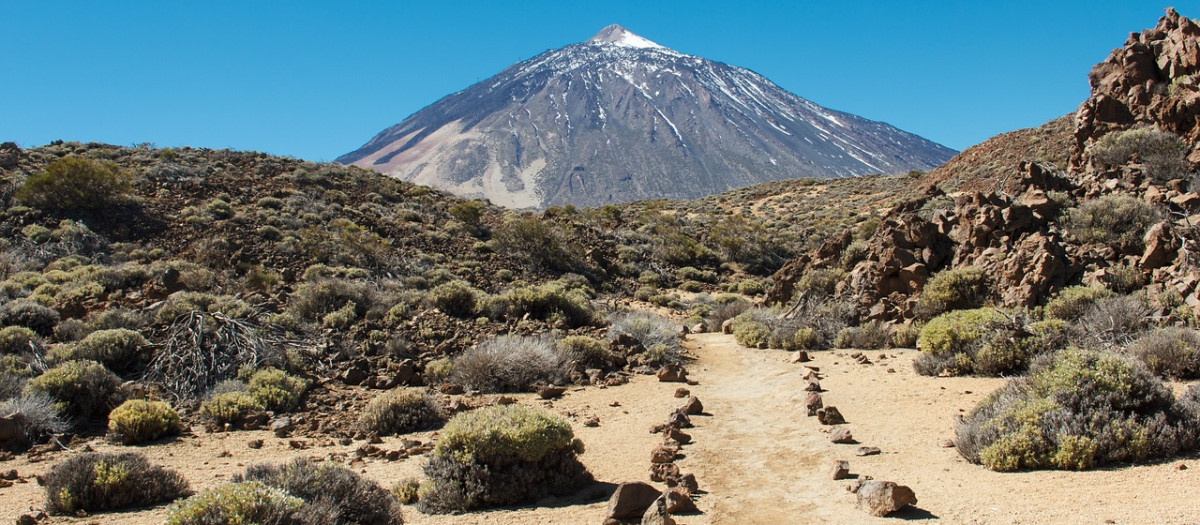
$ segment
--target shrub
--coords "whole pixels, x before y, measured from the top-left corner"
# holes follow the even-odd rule
[[[734,318],[731,328],[736,341],[741,345],[750,348],[756,348],[761,345],[767,345],[772,331],[768,323],[769,314],[762,310],[754,309],[745,312]]]
[[[16,300],[0,306],[0,326],[22,326],[30,329],[42,336],[52,335],[54,327],[60,322],[61,316],[56,310],[28,300]]]
[[[161,401],[128,400],[110,412],[108,427],[111,437],[125,445],[139,444],[155,440],[168,435],[177,435],[182,429],[180,417],[169,404]]]
[[[764,294],[765,289],[761,281],[753,279],[747,279],[738,283],[737,288],[738,292],[744,295],[753,296]]]
[[[429,299],[432,304],[447,315],[458,317],[473,317],[476,313],[477,291],[466,282],[460,280],[456,280],[436,286],[430,293]]]
[[[304,504],[302,499],[289,495],[282,490],[256,481],[224,484],[170,505],[165,525],[229,525],[246,524],[269,525],[293,525],[300,521],[296,517]]]
[[[988,294],[988,282],[982,270],[974,267],[964,267],[965,268],[943,270],[931,277],[922,290],[914,311],[919,318],[930,319],[945,312],[953,310],[978,308],[984,305]]]
[[[235,483],[256,482],[279,489],[291,496],[305,501],[301,512],[310,516],[309,521],[315,523],[327,523],[331,525],[399,525],[403,521],[398,503],[393,495],[375,482],[333,462],[320,462],[305,458],[297,458],[283,465],[260,465],[249,467],[244,475],[232,478]]]
[[[1139,162],[1146,177],[1162,182],[1186,176],[1191,172],[1186,157],[1189,147],[1180,137],[1170,132],[1151,127],[1139,127],[1105,134],[1090,149],[1093,159],[1109,166],[1120,167],[1134,161]]]
[[[1078,321],[1078,326],[1092,344],[1105,345],[1125,345],[1146,329],[1149,322],[1148,316],[1150,311],[1143,299],[1135,296],[1113,296],[1099,301],[1092,305]]]
[[[240,426],[246,417],[252,412],[264,410],[264,405],[247,392],[233,391],[214,395],[202,403],[200,407],[201,416],[213,426],[222,427],[228,424],[234,427]]]
[[[574,357],[587,368],[607,368],[613,365],[615,357],[606,343],[593,337],[581,335],[572,335],[559,340],[556,344],[560,352]]]
[[[702,271],[690,266],[685,266],[676,271],[676,276],[682,281],[696,281],[713,284],[718,281],[718,276],[715,272],[708,270]]]
[[[1046,317],[1071,322],[1078,321],[1092,305],[1101,300],[1106,299],[1114,295],[1109,289],[1084,286],[1072,286],[1061,290],[1055,297],[1046,303],[1044,313]]]
[[[434,385],[444,382],[451,377],[453,370],[453,360],[444,357],[430,361],[425,364],[423,377],[426,385]]]
[[[508,221],[494,233],[494,240],[497,252],[510,254],[523,258],[532,265],[546,269],[564,272],[575,272],[586,271],[585,257],[581,246],[568,240],[567,236],[557,225],[531,217],[527,217]]]
[[[1095,243],[1107,245],[1122,253],[1136,254],[1142,251],[1144,234],[1147,228],[1159,220],[1159,213],[1151,204],[1132,196],[1121,194],[1108,194],[1097,199],[1085,201],[1077,207],[1070,210],[1066,223],[1069,230],[1080,242],[1086,244]]]
[[[1192,379],[1200,377],[1200,333],[1190,328],[1168,327],[1147,332],[1132,342],[1128,348],[1128,352],[1142,361],[1154,374],[1180,379]]]
[[[36,352],[40,351],[42,340],[37,334],[28,328],[21,326],[11,326],[0,329],[0,354],[21,354],[32,351]]]
[[[366,283],[335,278],[327,278],[301,284],[289,298],[286,310],[306,320],[317,321],[351,304],[355,319],[359,318],[374,306],[376,299],[374,290]]]
[[[420,483],[418,479],[414,478],[405,478],[398,482],[392,489],[393,493],[401,504],[409,505],[417,503],[419,499]]]
[[[809,350],[819,348],[820,344],[820,338],[814,329],[810,327],[804,327],[796,330],[793,336],[793,344],[796,349],[801,350]]]
[[[68,430],[69,425],[59,414],[51,397],[44,393],[38,392],[12,397],[0,403],[0,414],[15,416],[11,419],[19,426],[6,441],[0,442],[3,448],[11,450],[20,450],[38,442],[45,437]]]
[[[1085,469],[1114,462],[1140,462],[1155,458],[1169,457],[1195,447],[1200,430],[1196,419],[1183,402],[1177,404],[1166,386],[1139,362],[1110,352],[1071,348],[1039,360],[1033,367],[1028,378],[1012,380],[975,407],[956,427],[956,444],[959,451],[969,461],[1000,471],[1024,469]]]
[[[538,286],[514,287],[490,299],[488,305],[489,314],[494,318],[522,319],[526,317],[548,321],[561,321],[568,329],[596,324],[597,319],[586,290],[576,287],[572,288],[561,280]]]
[[[576,457],[579,446],[568,423],[563,419],[540,410],[517,405],[487,407],[459,414],[445,426],[431,458],[424,470],[429,481],[420,487],[419,508],[427,512],[448,512],[509,505],[537,500],[547,496],[566,494],[591,481],[591,476]]]
[[[42,208],[71,210],[76,209],[99,209],[123,199],[131,190],[131,178],[114,163],[106,161],[96,161],[79,157],[65,157],[50,162],[42,173],[30,177],[16,192],[16,198],[26,205]]]
[[[190,494],[188,483],[179,473],[159,466],[151,465],[143,455],[138,453],[109,454],[89,452],[74,456],[53,467],[43,479],[48,501],[48,509],[54,514],[71,514],[81,510],[89,512],[114,510],[151,505],[170,501]]]
[[[1104,277],[1104,281],[1108,288],[1119,294],[1129,294],[1145,286],[1147,279],[1147,275],[1134,264],[1116,264],[1107,268]]]
[[[267,367],[256,371],[249,377],[247,390],[250,395],[267,410],[278,411],[290,411],[296,408],[309,384],[307,380],[292,376],[281,370],[271,367]]]
[[[735,300],[722,303],[718,302],[718,306],[712,309],[705,320],[706,329],[710,332],[719,332],[722,326],[726,320],[734,318],[741,314],[751,307],[750,303],[739,297]]]
[[[416,390],[406,389],[397,389],[380,394],[371,400],[362,411],[355,425],[356,430],[381,436],[408,433],[426,429],[436,425],[440,420],[437,404],[431,397]]]
[[[487,340],[469,349],[454,360],[452,378],[456,382],[466,387],[484,392],[525,392],[535,385],[562,383],[569,373],[570,357],[557,349],[552,341],[544,338],[504,335]]]
[[[892,327],[891,344],[892,348],[915,348],[921,331],[921,326],[914,324],[899,324]]]
[[[657,345],[661,345],[676,354],[681,347],[680,335],[678,330],[666,319],[653,313],[640,311],[613,314],[608,332],[611,340],[622,334],[630,335],[648,349]]]
[[[82,361],[68,361],[48,370],[41,375],[29,381],[25,390],[30,393],[43,392],[54,398],[58,410],[78,423],[84,423],[94,417],[98,418],[107,416],[109,410],[121,401],[120,387],[121,381],[116,375],[101,364],[94,361],[80,360]]]
[[[1030,344],[1029,335],[1022,315],[1010,315],[992,308],[982,308],[970,310],[953,310],[932,319],[922,329],[916,345],[923,352],[914,363],[914,367],[920,375],[963,375],[972,374],[999,375],[1024,369],[1033,355],[1033,348]]]
[[[891,329],[886,325],[877,321],[873,321],[856,327],[848,327],[839,332],[833,345],[838,348],[869,349],[880,349],[888,347],[891,339]]]
[[[823,298],[833,296],[836,290],[836,286],[846,275],[845,271],[837,268],[823,268],[806,271],[796,283],[796,292],[804,294],[808,297],[817,298]]]
[[[138,332],[126,329],[115,329],[92,332],[81,341],[62,347],[63,359],[84,359],[100,362],[111,369],[122,370],[128,370],[132,368],[145,357],[149,342]]]

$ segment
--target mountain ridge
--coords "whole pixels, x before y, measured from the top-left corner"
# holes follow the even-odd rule
[[[351,164],[470,197],[483,197],[511,208],[537,208],[560,204],[595,205],[651,198],[693,198],[757,183],[803,177],[838,177],[930,169],[949,159],[954,151],[880,122],[823,107],[784,90],[754,71],[674,51],[613,24],[588,41],[545,52],[509,67],[492,77],[443,98],[375,136],[362,147],[337,159],[340,163]]]

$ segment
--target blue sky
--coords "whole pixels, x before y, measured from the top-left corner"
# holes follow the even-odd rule
[[[34,147],[55,139],[245,149],[326,162],[361,145],[376,133],[440,98],[541,52],[587,39],[612,22],[672,49],[752,69],[790,91],[821,105],[889,123],[958,150],[999,133],[1036,125],[1074,110],[1088,94],[1087,71],[1135,31],[1154,25],[1166,4],[1141,1],[1033,1],[685,2],[607,1],[597,2],[469,1],[407,2],[220,2],[0,0],[0,139]],[[1182,4],[1185,16],[1200,17]]]

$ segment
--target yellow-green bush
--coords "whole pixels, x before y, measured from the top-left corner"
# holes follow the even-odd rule
[[[515,404],[491,406],[459,414],[449,421],[443,429],[434,451],[437,457],[458,459],[464,461],[488,462],[515,458],[530,462],[536,462],[551,452],[571,448],[574,435],[569,423],[561,418],[544,411]]]
[[[796,330],[793,336],[793,340],[795,348],[801,350],[808,350],[817,349],[820,345],[820,337],[812,327],[803,327]]]
[[[110,409],[121,401],[119,390],[122,381],[115,374],[98,362],[82,360],[64,362],[46,371],[41,375],[29,381],[26,386],[26,392],[44,392],[54,398],[56,407],[62,413],[81,423],[93,417],[105,417]]]
[[[421,391],[413,389],[396,389],[381,394],[372,399],[361,412],[355,426],[356,430],[381,436],[407,433],[425,429],[437,423],[440,419],[435,401]]]
[[[112,438],[126,445],[145,443],[165,436],[178,434],[182,429],[180,417],[168,403],[160,401],[128,400],[110,412],[108,428]]]
[[[988,281],[982,270],[974,267],[963,268],[943,270],[932,276],[924,286],[914,310],[918,317],[929,319],[948,311],[982,307],[987,299],[988,289]]]
[[[891,340],[892,347],[897,348],[914,348],[917,344],[922,326],[915,324],[900,324],[893,326]]]
[[[984,335],[991,325],[1004,321],[1008,318],[1000,311],[993,308],[979,308],[979,309],[951,311],[936,317],[924,325],[917,340],[917,348],[926,353],[935,354],[953,353],[957,350],[977,340]]]
[[[758,311],[754,310],[749,310],[734,318],[731,328],[736,340],[740,345],[751,348],[755,348],[762,344],[767,344],[771,334],[771,328],[760,319],[760,315]]]
[[[294,377],[281,370],[271,367],[267,367],[256,371],[251,375],[247,383],[247,391],[256,401],[268,410],[277,411],[289,411],[296,408],[309,384],[306,379]]]
[[[1139,462],[1171,456],[1194,449],[1200,438],[1200,427],[1193,395],[1191,399],[1177,402],[1167,387],[1138,361],[1111,352],[1070,348],[1035,363],[1027,379],[1012,380],[976,406],[956,428],[956,446],[966,459],[995,470],[1007,471],[1023,469],[1085,469],[1116,462]]]
[[[437,308],[448,315],[459,317],[473,317],[477,311],[477,303],[478,291],[464,281],[455,280],[436,286],[430,293],[429,300]]]
[[[98,330],[91,333],[82,340],[72,344],[59,346],[56,350],[56,356],[63,360],[72,360],[85,359],[99,362],[112,369],[129,369],[145,358],[149,343],[139,332],[127,329]]]
[[[1018,312],[1010,315],[992,308],[982,308],[971,310],[953,310],[932,319],[923,327],[917,341],[917,347],[923,352],[914,362],[914,367],[918,373],[925,375],[965,375],[970,374],[1001,375],[1022,370],[1027,366],[1036,349],[1031,343],[1029,333],[1024,324],[1025,314]]]
[[[434,385],[446,381],[451,375],[453,371],[453,361],[449,358],[437,358],[425,364],[424,373],[424,380],[427,385]]]
[[[1049,318],[1058,319],[1071,322],[1078,321],[1092,305],[1099,301],[1114,296],[1113,292],[1104,288],[1081,286],[1073,286],[1061,290],[1054,298],[1047,302],[1044,308],[1044,315]]]
[[[1151,204],[1134,196],[1123,194],[1107,194],[1096,199],[1085,201],[1075,208],[1070,210],[1066,224],[1070,232],[1082,243],[1094,243],[1107,245],[1122,253],[1140,253],[1143,248],[1143,237],[1147,228],[1159,220],[1160,214]]]
[[[0,329],[0,354],[21,354],[41,347],[41,339],[34,331],[22,326],[10,326]]]
[[[42,173],[30,177],[17,191],[16,198],[23,203],[33,207],[59,209],[96,209],[105,207],[124,198],[131,190],[131,177],[112,162],[91,160],[79,157],[64,157],[49,163]]]
[[[406,478],[396,483],[392,491],[400,503],[407,505],[415,504],[419,501],[420,481],[415,478]]]
[[[358,524],[367,525],[401,525],[402,517],[395,496],[375,482],[334,461],[319,461],[307,458],[296,458],[281,465],[260,464],[248,467],[243,475],[233,476],[234,483],[246,481],[262,483],[305,501],[300,513],[304,518],[300,523]]]
[[[291,517],[300,510],[304,503],[302,499],[292,496],[280,489],[255,481],[221,485],[172,504],[168,511],[165,525],[240,524],[258,524],[291,523],[285,520]]]
[[[582,363],[590,367],[598,367],[603,368],[611,365],[615,356],[609,349],[609,345],[602,341],[593,337],[582,335],[572,335],[559,340],[556,344],[561,351],[569,355],[574,356]]]
[[[201,403],[200,412],[203,418],[214,426],[220,427],[228,424],[236,426],[240,424],[245,417],[253,411],[265,410],[263,404],[247,392],[239,391],[219,393]]]

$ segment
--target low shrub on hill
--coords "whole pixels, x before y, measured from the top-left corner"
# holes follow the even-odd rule
[[[1164,182],[1189,175],[1191,170],[1186,159],[1189,148],[1185,141],[1173,133],[1150,127],[1140,127],[1126,130],[1106,133],[1089,149],[1093,159],[1108,166],[1121,167],[1132,162],[1137,162],[1146,176],[1159,182]]]
[[[247,382],[247,392],[260,404],[267,410],[284,412],[294,410],[299,404],[305,391],[310,383],[302,378],[295,377],[281,370],[271,367],[266,367],[252,373]]]
[[[1025,315],[1020,312],[1010,314],[993,308],[982,308],[970,310],[953,310],[932,319],[922,328],[916,344],[922,352],[914,362],[914,368],[921,375],[1003,375],[1024,370],[1032,359],[1040,354],[1053,350],[1058,341],[1051,326],[1041,326],[1035,331],[1026,322]]]
[[[27,205],[40,208],[72,210],[77,209],[100,209],[125,198],[131,191],[131,177],[114,163],[71,156],[58,159],[47,164],[43,172],[29,178],[17,191],[16,196],[18,200]]]
[[[1107,351],[1086,350],[1073,347],[1038,360],[1027,378],[1014,379],[979,404],[956,427],[957,450],[968,460],[998,471],[1026,469],[1085,469],[1117,462],[1140,462],[1172,456],[1195,448],[1200,431],[1195,405],[1183,400],[1176,402],[1169,389],[1139,361]]]
[[[538,337],[512,336],[499,336],[472,347],[456,358],[453,363],[452,380],[466,387],[484,392],[525,392],[536,385],[561,383],[567,378],[571,356],[559,350],[551,340]]]
[[[17,426],[6,439],[0,442],[0,448],[15,451],[24,449],[53,434],[64,432],[70,428],[69,424],[60,414],[50,396],[42,392],[13,396],[0,403],[0,413],[10,417]]]
[[[120,386],[121,379],[101,364],[94,361],[82,360],[78,361],[68,361],[48,370],[41,375],[29,381],[25,390],[30,393],[46,393],[54,399],[56,408],[63,414],[71,418],[75,423],[82,424],[93,418],[106,417],[111,409],[121,402]]]
[[[432,456],[424,469],[428,482],[421,485],[418,506],[424,512],[444,513],[533,502],[548,496],[567,494],[592,481],[591,476],[577,458],[581,446],[574,438],[570,425],[563,419],[540,410],[517,405],[486,407],[457,415],[444,428]]]
[[[1079,241],[1086,244],[1093,243],[1106,245],[1122,253],[1134,254],[1141,253],[1143,246],[1143,237],[1147,229],[1160,219],[1160,214],[1152,204],[1133,196],[1122,194],[1107,194],[1096,199],[1085,201],[1077,207],[1070,210],[1066,223],[1069,230]]]
[[[1044,308],[1045,317],[1072,322],[1077,321],[1095,304],[1114,295],[1112,291],[1104,288],[1081,286],[1073,286],[1060,290],[1054,298],[1047,302]]]
[[[985,304],[988,293],[988,280],[981,269],[973,267],[960,268],[944,270],[933,275],[924,286],[914,310],[919,318],[928,319],[952,310],[980,308]]]
[[[46,489],[48,510],[56,514],[72,514],[78,511],[94,512],[146,506],[170,501],[190,494],[188,483],[179,473],[159,466],[151,465],[143,455],[138,453],[111,454],[90,452],[71,457],[53,467],[42,481]]]
[[[112,439],[126,445],[145,443],[169,435],[177,435],[182,429],[180,417],[170,405],[162,401],[128,400],[110,412],[108,427]]]
[[[333,462],[299,458],[282,465],[258,465],[247,468],[244,475],[233,477],[234,483],[255,482],[281,490],[289,496],[298,498],[304,502],[297,512],[304,518],[303,523],[325,523],[333,525],[398,525],[402,523],[401,511],[395,496],[375,482]]]
[[[437,424],[441,419],[436,401],[429,396],[419,391],[410,389],[397,389],[380,394],[371,400],[361,412],[355,426],[356,430],[381,436],[401,434],[427,429]]]
[[[1130,344],[1127,349],[1129,353],[1144,362],[1149,369],[1157,375],[1180,379],[1194,379],[1200,376],[1200,333],[1193,329],[1178,327],[1167,327],[1145,333]]]

